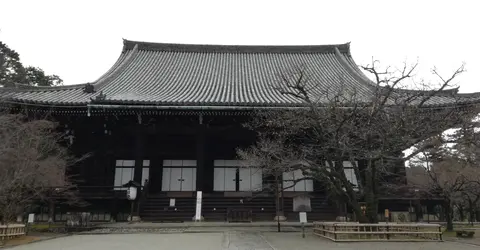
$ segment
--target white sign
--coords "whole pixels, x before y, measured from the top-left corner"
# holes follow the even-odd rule
[[[305,212],[299,212],[299,218],[301,223],[307,223],[307,213]]]
[[[196,221],[201,221],[201,212],[202,196],[202,191],[197,191],[196,207],[195,220]]]
[[[175,207],[175,198],[170,198],[170,205],[169,203],[170,207]]]
[[[28,215],[28,223],[33,223],[34,221],[34,214],[32,213]]]

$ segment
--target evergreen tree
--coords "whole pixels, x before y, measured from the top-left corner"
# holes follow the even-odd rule
[[[55,75],[46,75],[44,71],[40,68],[30,66],[26,67],[21,63],[19,54],[15,50],[11,49],[4,43],[0,41],[0,86],[8,87],[12,87],[16,84],[21,84],[33,86],[55,86],[63,84],[63,80],[59,76]]]

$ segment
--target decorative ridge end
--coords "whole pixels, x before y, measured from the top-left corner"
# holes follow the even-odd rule
[[[95,89],[94,85],[90,84],[92,83],[87,83],[84,87],[83,91],[85,92],[83,93],[89,93],[87,94],[94,93],[95,93]]]

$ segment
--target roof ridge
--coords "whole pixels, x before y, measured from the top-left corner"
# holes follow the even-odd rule
[[[458,93],[455,95],[462,97],[480,97],[480,92],[473,92],[469,93]]]
[[[209,44],[195,44],[173,43],[158,43],[138,41],[133,41],[124,39],[124,45],[123,50],[130,50],[137,46],[138,46],[138,50],[157,51],[187,52],[210,53],[334,53],[336,47],[343,53],[350,53],[350,43],[340,44],[316,45],[231,45]]]

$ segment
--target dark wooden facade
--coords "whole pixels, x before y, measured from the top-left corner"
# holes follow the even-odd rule
[[[135,160],[133,181],[142,183],[142,161],[149,160],[149,179],[148,188],[142,187],[146,198],[139,203],[141,219],[157,221],[191,221],[195,213],[196,191],[202,191],[203,195],[202,206],[202,216],[207,221],[224,221],[236,211],[248,211],[252,220],[273,220],[276,214],[275,195],[266,191],[248,192],[214,191],[214,159],[236,159],[236,148],[248,147],[256,141],[255,131],[250,131],[242,126],[253,114],[242,113],[204,114],[200,112],[189,112],[164,114],[160,113],[139,112],[132,115],[109,114],[90,116],[57,116],[60,126],[69,131],[67,140],[73,153],[78,156],[89,154],[91,155],[69,171],[77,181],[80,193],[90,206],[85,208],[59,207],[61,211],[87,211],[112,214],[106,219],[126,220],[125,214],[130,213],[130,205],[124,192],[114,185],[116,161],[120,159]],[[196,160],[196,190],[192,191],[162,191],[163,161],[167,159],[187,159]],[[285,192],[283,209],[288,220],[298,219],[298,214],[293,212],[293,197],[306,194],[310,197],[312,208],[310,219],[334,220],[337,213],[331,202],[327,200],[319,183],[315,183],[312,192]],[[273,177],[263,176],[263,182],[266,186]],[[169,204],[171,198],[175,199],[175,207]],[[99,221],[106,217],[98,217]]]

